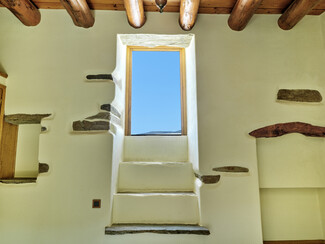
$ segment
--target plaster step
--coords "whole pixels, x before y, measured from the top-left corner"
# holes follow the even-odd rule
[[[119,193],[114,195],[113,208],[113,223],[116,224],[190,224],[195,225],[199,223],[199,218],[198,199],[196,195],[192,193],[140,193],[134,194]]]
[[[111,225],[113,226],[106,227],[105,230],[105,234],[110,235],[134,234],[143,233],[167,234],[186,234],[205,235],[209,235],[210,231],[205,227],[196,225]]]
[[[125,136],[124,145],[124,162],[133,161],[143,162],[147,161],[150,162],[154,161],[159,162],[188,162],[188,145],[187,136]]]
[[[192,167],[192,164],[188,162],[184,163],[174,162],[122,162],[119,166],[118,192],[193,192],[194,188],[194,175]]]

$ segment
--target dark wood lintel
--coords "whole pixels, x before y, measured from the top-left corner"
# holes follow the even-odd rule
[[[306,136],[319,137],[325,137],[325,127],[317,126],[301,122],[291,122],[287,123],[281,123],[272,125],[257,129],[248,134],[256,138],[265,138],[276,137],[291,133],[298,133],[302,134]]]
[[[13,114],[9,115],[5,115],[5,122],[16,125],[23,124],[40,124],[42,119],[46,117],[48,117],[52,114]]]

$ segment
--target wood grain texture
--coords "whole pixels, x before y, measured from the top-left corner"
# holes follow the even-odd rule
[[[200,0],[199,13],[208,14],[229,14],[233,8],[237,0]],[[291,4],[292,0],[264,0],[256,11],[256,14],[282,14],[287,7]],[[108,10],[125,11],[124,4],[124,0],[87,0],[88,4],[91,9],[104,10]],[[63,9],[63,7],[59,0],[33,0],[34,4],[39,8],[44,9]],[[164,12],[179,12],[180,8],[180,0],[169,0],[165,8],[164,7]],[[155,0],[143,0],[144,6],[145,11],[156,12],[160,11],[155,4]],[[324,12],[325,8],[325,1],[321,1],[312,11],[307,14],[314,15],[319,15]]]
[[[29,26],[35,26],[39,24],[41,19],[41,16],[40,12],[34,5],[31,1],[27,0],[0,0],[0,3],[5,7],[11,11],[24,25]]]
[[[0,155],[0,178],[8,178],[6,179],[14,178],[15,171],[16,151],[17,147],[18,131],[18,127],[19,126],[10,124],[11,123],[4,122],[3,126],[1,142]]]
[[[143,26],[145,24],[146,20],[145,14],[144,13],[144,9],[143,0],[124,0],[124,5],[126,12],[128,21],[131,26],[135,28],[139,28]]]
[[[237,1],[232,11],[228,20],[228,24],[231,29],[233,30],[240,31],[244,29],[258,8],[262,2],[264,0],[237,0]]]
[[[244,167],[236,166],[225,166],[223,167],[219,167],[213,168],[213,171],[221,172],[232,173],[248,173],[249,171],[249,169]]]
[[[289,30],[291,29],[306,15],[317,5],[322,1],[320,0],[295,0],[286,10],[279,19],[278,22],[279,27],[284,30]]]
[[[180,25],[183,30],[188,31],[192,29],[195,24],[197,18],[199,6],[200,4],[200,0],[181,0],[180,3],[180,16],[179,21]]]
[[[0,179],[0,182],[6,184],[21,184],[32,183],[36,183],[37,178],[14,178],[10,179]]]
[[[92,27],[94,24],[95,20],[86,1],[87,0],[61,0],[62,5],[63,5],[71,17],[75,25],[80,27],[87,28]]]
[[[277,100],[291,101],[298,102],[320,102],[322,101],[322,97],[319,91],[315,90],[301,89],[280,89],[277,94]]]
[[[8,123],[15,124],[13,125],[26,124],[40,124],[43,118],[51,116],[51,114],[13,114],[9,115],[5,115],[5,116],[4,120]]]
[[[108,121],[90,121],[85,120],[81,121],[74,121],[72,127],[73,127],[73,131],[79,132],[90,131],[108,131],[110,127],[110,122]]]
[[[291,133],[298,133],[302,134],[306,136],[319,137],[325,137],[325,127],[315,126],[310,124],[299,122],[291,122],[287,123],[281,123],[268,126],[255,130],[248,134],[256,138],[263,138],[276,137]]]

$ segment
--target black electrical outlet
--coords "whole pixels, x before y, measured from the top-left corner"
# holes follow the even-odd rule
[[[93,199],[92,206],[92,208],[101,208],[101,200],[99,199]]]

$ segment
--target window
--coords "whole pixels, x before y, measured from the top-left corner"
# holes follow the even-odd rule
[[[185,53],[183,48],[161,47],[156,48],[138,47],[128,47],[127,52],[127,73],[126,96],[126,118],[125,135],[186,135],[186,108],[185,101],[186,97],[185,90]]]

